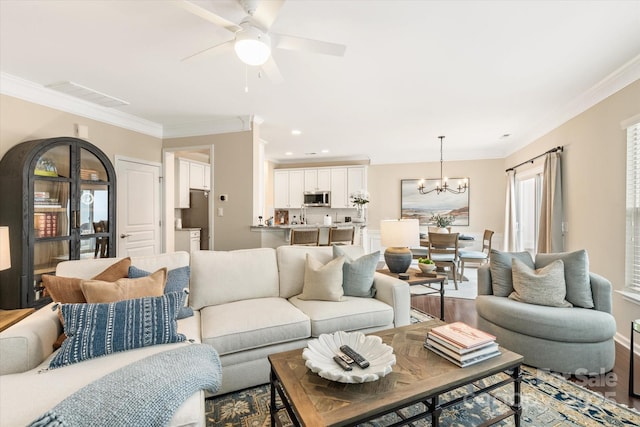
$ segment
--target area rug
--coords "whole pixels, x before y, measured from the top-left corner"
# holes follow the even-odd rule
[[[545,426],[564,427],[605,426],[628,427],[640,425],[640,413],[626,407],[619,405],[597,393],[590,391],[563,378],[534,368],[523,366],[522,399],[523,413],[521,419],[521,426],[538,427]],[[262,427],[270,425],[269,407],[270,389],[267,384],[257,387],[207,400],[205,406],[207,426],[240,427]],[[485,394],[477,396],[443,412],[440,419],[440,426],[459,427],[480,425],[484,420],[504,412],[506,406],[495,397],[506,398],[511,395],[514,386],[508,385],[493,391],[489,397]],[[362,425],[366,427],[383,427],[400,420],[396,415],[389,415]],[[280,416],[284,426],[290,426],[291,422],[282,410]],[[501,421],[497,426],[514,426],[513,418]],[[457,389],[449,393],[447,397],[453,397],[467,390]],[[414,423],[415,426],[431,426],[430,422],[426,420]],[[485,380],[490,382],[499,380],[503,373]],[[406,414],[410,414],[418,410],[417,406],[406,410]]]

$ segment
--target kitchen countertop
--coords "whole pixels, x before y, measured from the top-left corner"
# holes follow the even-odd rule
[[[179,229],[177,228],[176,227],[175,231],[201,231],[201,228],[189,227],[184,227]]]
[[[347,222],[335,222],[331,225],[317,224],[307,224],[289,225],[291,224],[284,225],[262,226],[257,226],[253,225],[250,227],[252,231],[267,230],[289,230],[293,228],[327,228],[345,226],[365,227],[367,223]]]

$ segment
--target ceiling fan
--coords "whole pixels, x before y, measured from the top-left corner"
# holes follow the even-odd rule
[[[200,51],[183,59],[187,60],[206,53],[220,52],[233,47],[239,59],[247,65],[260,66],[273,83],[281,83],[283,78],[271,54],[272,48],[309,52],[337,56],[343,56],[346,49],[344,45],[271,32],[269,30],[275,20],[285,0],[237,0],[247,14],[238,25],[188,0],[178,0],[178,4],[187,11],[226,29],[234,34],[233,39]]]

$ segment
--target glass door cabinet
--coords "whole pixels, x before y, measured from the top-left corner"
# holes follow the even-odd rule
[[[57,265],[60,261],[115,256],[115,171],[107,156],[95,146],[86,141],[69,137],[54,138],[24,142],[11,148],[0,161],[0,225],[9,225],[11,249],[11,268],[0,273],[0,307],[4,309],[34,307],[38,308],[49,302],[40,279],[43,274],[54,274]]]

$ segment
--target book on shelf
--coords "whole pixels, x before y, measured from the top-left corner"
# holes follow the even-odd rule
[[[34,221],[35,237],[53,237],[57,235],[57,222],[58,218],[57,214],[51,213],[34,213]]]
[[[454,323],[442,325],[431,329],[430,333],[440,337],[460,348],[471,348],[495,341],[496,337],[483,331],[481,331],[462,322],[454,322]]]

